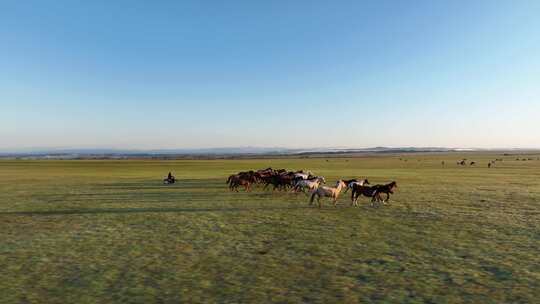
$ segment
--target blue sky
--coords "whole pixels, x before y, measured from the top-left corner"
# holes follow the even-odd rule
[[[432,146],[461,147],[540,147],[540,1],[145,1],[97,1],[3,1],[0,5],[0,150],[34,147],[100,147],[149,149],[247,146],[311,147]]]

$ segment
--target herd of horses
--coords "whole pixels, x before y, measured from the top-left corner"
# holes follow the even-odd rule
[[[289,191],[297,193],[302,192],[310,194],[309,204],[312,205],[316,199],[319,208],[322,208],[321,198],[327,197],[331,199],[334,205],[337,206],[338,198],[343,191],[351,190],[351,206],[358,206],[358,197],[363,196],[371,198],[371,206],[389,203],[390,196],[397,187],[397,183],[393,181],[387,184],[370,186],[368,179],[351,179],[347,180],[341,179],[337,181],[334,187],[325,186],[326,182],[325,177],[313,175],[310,171],[290,171],[283,169],[266,168],[261,170],[240,172],[229,176],[226,182],[230,191],[234,191],[238,192],[240,187],[244,187],[245,191],[250,192],[253,185],[263,185],[263,191],[272,186],[272,191]],[[384,199],[382,194],[386,194]]]

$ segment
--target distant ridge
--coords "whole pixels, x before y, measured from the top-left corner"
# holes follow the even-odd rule
[[[189,149],[151,149],[147,150],[125,149],[90,148],[88,149],[64,148],[52,149],[37,149],[17,150],[0,152],[0,158],[7,158],[42,159],[79,159],[98,158],[113,159],[136,158],[184,158],[193,157],[197,158],[206,157],[214,158],[219,157],[252,156],[298,156],[328,154],[369,154],[391,153],[452,152],[481,151],[540,151],[539,149],[496,149],[462,148],[426,147],[384,147],[362,148],[308,148],[302,149],[298,148],[246,147],[232,147],[228,148],[211,148]]]

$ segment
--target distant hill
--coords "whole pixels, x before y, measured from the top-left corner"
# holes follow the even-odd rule
[[[105,149],[101,148],[91,149],[35,149],[4,151],[0,151],[0,157],[5,158],[48,159],[76,159],[99,158],[121,159],[126,158],[203,158],[255,156],[292,156],[296,155],[303,156],[307,155],[356,154],[403,153],[438,152],[488,151],[533,151],[530,149],[481,149],[432,147],[384,147],[362,148],[347,148],[343,147],[329,148],[322,147],[318,148],[294,149],[275,147],[230,147],[228,148],[173,149],[138,150],[120,149]]]

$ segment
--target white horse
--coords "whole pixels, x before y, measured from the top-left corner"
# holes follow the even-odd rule
[[[309,174],[305,173],[295,173],[294,176],[295,179],[299,179],[306,180],[309,178]]]
[[[319,187],[321,183],[326,183],[324,177],[319,176],[311,179],[303,179],[298,181],[295,185],[293,189],[293,191],[298,192],[296,191],[302,190],[304,193],[306,188],[311,192]]]
[[[315,197],[317,197],[317,201],[320,209],[322,207],[320,199],[322,197],[331,197],[333,202],[334,206],[337,206],[337,200],[343,188],[347,187],[346,186],[345,182],[341,180],[338,180],[335,187],[331,187],[321,186],[316,189],[313,193],[310,200],[310,205],[312,205],[314,201]]]

